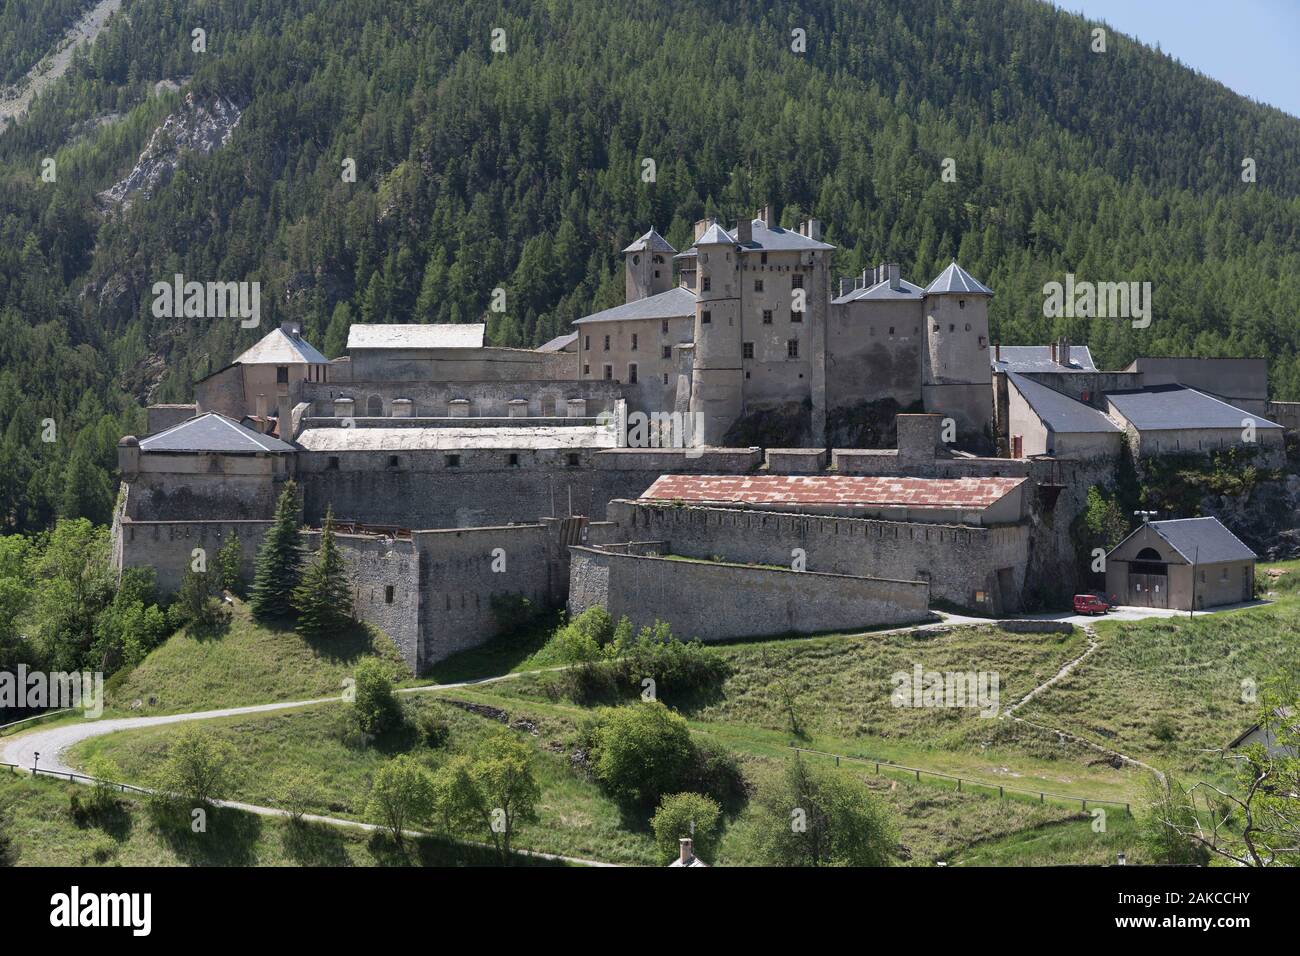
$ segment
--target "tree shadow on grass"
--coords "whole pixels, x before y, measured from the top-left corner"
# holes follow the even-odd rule
[[[345,848],[346,839],[336,826],[306,821],[290,821],[284,828],[282,841],[286,854],[298,865],[311,866],[339,867],[352,865]]]
[[[153,825],[160,838],[184,864],[192,866],[252,866],[258,863],[256,847],[263,829],[263,820],[255,814],[230,808],[209,806],[205,808],[206,828],[204,832],[193,832],[191,808],[185,805],[164,807],[155,806],[150,809]]]
[[[363,622],[355,622],[347,628],[327,636],[311,637],[300,635],[305,643],[323,660],[338,664],[351,664],[364,657],[373,655],[384,656],[377,642],[377,635]],[[292,622],[276,622],[275,628],[285,632],[296,633]]]
[[[400,847],[385,831],[375,831],[366,845],[376,865],[404,867],[494,867],[503,865],[495,849],[485,846],[478,846],[438,837],[406,837]],[[509,866],[566,866],[564,862],[515,853],[511,856]]]

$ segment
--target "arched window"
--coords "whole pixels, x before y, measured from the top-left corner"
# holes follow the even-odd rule
[[[373,395],[368,398],[367,405],[367,416],[372,417],[380,417],[384,414],[382,398],[377,395]]]
[[[1163,562],[1163,558],[1158,551],[1153,548],[1148,547],[1143,549],[1136,555],[1135,560],[1146,561]]]

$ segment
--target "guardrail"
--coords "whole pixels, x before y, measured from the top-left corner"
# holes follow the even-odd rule
[[[55,711],[49,711],[3,725],[0,725],[0,737],[6,736],[14,728],[18,728],[22,725],[40,721],[62,714],[71,712],[74,708],[63,708]]]
[[[132,785],[110,781],[70,771],[53,771],[37,767],[25,768],[15,764],[0,762],[0,768],[8,769],[9,773],[29,773],[34,776],[45,776],[52,779],[65,780],[72,782],[83,782],[94,785],[103,784],[123,792],[131,792],[148,795],[154,791]]]
[[[841,760],[846,760],[874,765],[876,775],[880,775],[882,766],[891,771],[900,771],[915,776],[916,782],[921,782],[923,775],[957,782],[957,792],[965,792],[963,786],[997,792],[999,799],[1004,799],[1007,793],[1016,793],[1039,797],[1038,802],[1045,803],[1047,798],[1070,803],[1080,802],[1083,811],[1087,811],[1090,804],[1123,807],[1128,816],[1132,816],[1131,804],[1127,802],[1069,795],[992,783],[935,771],[905,766],[891,761],[856,755],[845,755],[791,746],[793,751],[834,759],[837,767]]]

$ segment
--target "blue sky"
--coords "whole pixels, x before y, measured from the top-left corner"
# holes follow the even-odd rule
[[[1053,0],[1058,7],[1093,19],[1107,21],[1112,27],[1159,49],[1240,93],[1300,117],[1300,0]]]

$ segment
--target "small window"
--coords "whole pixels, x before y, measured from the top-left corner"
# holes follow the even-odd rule
[[[669,335],[669,324],[668,320],[662,320],[661,331],[663,335]]]
[[[672,350],[671,346],[662,346],[662,358],[665,360],[671,360],[672,356]]]
[[[667,386],[669,383],[669,378],[668,373],[663,373],[663,385]]]
[[[966,304],[965,300],[963,299],[957,301],[960,309],[964,309]]]
[[[707,310],[701,311],[701,324],[711,324],[711,312]]]
[[[754,291],[757,293],[762,293],[764,290],[764,283],[762,279],[754,279]]]
[[[395,587],[392,585],[386,585],[384,591],[386,604],[390,604],[394,603],[395,591]]]
[[[793,323],[802,323],[802,312],[795,311],[792,309],[790,321]]]
[[[702,291],[707,292],[711,290],[711,277],[702,277],[701,284],[702,282]]]
[[[634,363],[629,363],[628,368],[628,384],[636,384],[638,380],[638,366]]]
[[[762,265],[766,265],[768,261],[768,254],[764,251],[760,256],[760,260]]]
[[[613,373],[612,375],[613,365],[606,364],[603,369],[604,375],[604,379],[608,381],[613,379]]]
[[[567,453],[567,465],[570,467],[580,467],[580,453]]]
[[[639,265],[640,259],[638,254],[634,254],[632,258],[633,265]]]
[[[787,343],[787,356],[793,359],[797,359],[799,355],[798,346],[798,340],[789,340]]]
[[[395,455],[390,455],[388,458],[388,468],[398,468],[400,465],[400,461],[399,456]]]
[[[950,324],[949,329],[950,333],[956,332],[955,331],[955,324],[951,323]]]
[[[766,325],[771,325],[773,322],[773,312],[769,309],[762,310],[762,323]]]
[[[750,342],[745,342],[742,347],[743,349],[743,358],[748,359],[753,359],[754,355],[754,343]]]
[[[456,454],[447,454],[445,457],[445,463],[446,467],[451,468],[459,467],[461,462],[460,455]]]
[[[510,453],[508,456],[508,463],[510,467],[519,467],[519,457],[518,453]]]
[[[590,364],[583,364],[583,375],[585,376],[590,375]]]
[[[654,278],[656,279],[660,278],[660,270],[656,269],[655,271],[654,269]]]
[[[791,276],[792,289],[802,289],[804,286],[804,277],[801,273],[797,273]]]
[[[970,323],[966,323],[963,329],[967,332],[971,331],[971,325]]]
[[[288,366],[277,366],[276,373],[276,382],[279,384],[287,384],[289,381],[289,370]]]
[[[605,334],[603,344],[603,351],[610,351],[610,336]]]
[[[585,340],[584,349],[589,351],[591,347],[590,344],[590,335],[586,335],[584,338]]]
[[[639,339],[637,333],[632,333],[631,338],[631,350],[638,350]]]
[[[338,456],[329,456],[327,463],[327,470],[339,470],[340,460]]]

